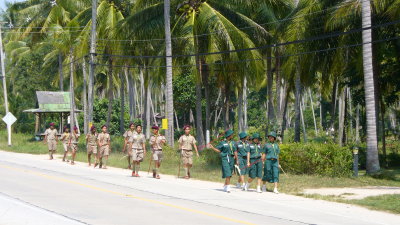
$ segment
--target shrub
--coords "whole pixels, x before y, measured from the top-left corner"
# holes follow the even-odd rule
[[[284,144],[280,146],[281,150],[281,154],[280,163],[285,171],[297,174],[309,174],[329,176],[335,177],[342,176],[348,176],[351,174],[352,160],[352,152],[350,148],[344,147],[340,147],[334,144],[305,143],[299,144]]]

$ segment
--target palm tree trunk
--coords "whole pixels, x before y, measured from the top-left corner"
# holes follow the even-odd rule
[[[208,66],[204,64],[206,63],[205,60],[201,60],[202,64],[201,66],[203,79],[202,80],[204,85],[205,91],[206,106],[205,107],[206,118],[211,118],[210,111],[211,102],[210,97],[209,77],[209,73]],[[206,119],[205,121],[206,129],[204,130],[209,130],[210,132],[211,125],[211,121],[210,119]]]
[[[282,119],[281,136],[282,144],[284,141],[284,133],[286,129],[287,119],[286,120],[287,115],[288,99],[289,99],[288,96],[290,92],[289,93],[290,89],[288,88],[287,88],[285,96],[286,96],[285,99],[284,107],[283,108]]]
[[[330,127],[328,127],[332,130],[330,131],[331,133],[333,129],[335,124],[335,117],[336,113],[337,99],[338,85],[336,77],[335,78],[334,85],[332,90],[331,111],[331,116]]]
[[[309,90],[310,103],[312,112],[314,125],[315,131],[315,135],[318,136],[318,131],[316,119],[314,108],[314,105],[312,95],[311,88],[307,89]]]
[[[381,105],[380,110],[381,108],[380,116],[381,114],[382,132],[382,143],[383,159],[384,167],[387,168],[388,168],[387,154],[386,149],[386,142],[385,125],[385,117],[386,109],[383,100],[383,96],[381,96],[381,102],[380,100]]]
[[[247,91],[247,79],[245,76],[244,80],[243,91],[243,129],[245,132],[248,128],[248,121],[247,110],[248,106]]]
[[[74,58],[73,54],[73,50],[71,47],[70,52],[70,127],[71,131],[73,129],[75,124],[75,120],[74,115],[75,117],[74,97],[74,62],[73,64]]]
[[[173,78],[172,69],[172,57],[168,57],[172,55],[171,31],[170,26],[170,0],[164,0],[164,16],[165,26],[166,48],[166,56],[167,54],[166,63],[166,99],[167,111],[166,116],[168,120],[168,126],[167,139],[170,146],[174,146],[174,133],[173,114],[174,110],[173,99],[173,95],[172,76]]]
[[[300,101],[301,103],[301,89],[300,72],[299,63],[297,60],[297,63],[295,75],[295,120],[294,142],[300,142],[300,123],[301,111],[300,113],[301,107]]]
[[[303,138],[304,142],[307,142],[307,135],[305,123],[304,116],[303,108],[305,104],[304,103],[304,99],[301,99],[303,100],[299,103],[301,104],[300,108],[300,112],[301,120],[303,131]]]
[[[60,53],[58,54],[59,72],[59,81],[60,91],[64,91],[64,87],[63,82],[64,79],[63,74],[63,63],[62,54]]]
[[[87,134],[89,130],[88,117],[88,110],[87,93],[87,72],[86,63],[84,59],[82,63],[83,77],[83,91],[82,95],[83,99],[84,115],[84,133]]]
[[[360,133],[359,135],[360,127],[360,105],[358,104],[356,108],[356,122],[355,120],[356,124],[355,137],[355,141],[358,145],[360,142]]]
[[[274,105],[274,101],[272,89],[273,85],[273,81],[272,64],[272,57],[271,48],[267,48],[266,54],[267,58],[266,60],[267,62],[267,89],[268,101],[267,106],[268,110],[267,121],[268,121],[266,129],[266,135],[268,132],[268,127],[272,125],[272,124],[275,120]]]
[[[92,14],[91,23],[91,27],[90,48],[90,63],[88,91],[88,118],[89,122],[93,122],[93,115],[94,93],[94,87],[95,65],[96,43],[96,37],[97,31],[96,33],[97,19],[97,0],[92,0],[92,8],[91,12]]]
[[[121,100],[120,107],[121,105],[120,120],[120,133],[123,134],[125,129],[124,125],[125,123],[124,119],[125,111],[125,81],[124,76],[122,72],[119,73],[120,81],[120,96]]]
[[[238,109],[237,107],[238,113],[238,128],[239,132],[245,131],[244,130],[243,122],[244,124],[243,117],[243,88],[240,88],[238,92]]]
[[[145,121],[146,121],[145,124],[146,124],[145,129],[146,138],[148,139],[150,138],[151,120],[151,85],[149,81],[146,88],[147,89],[146,94],[146,98]]]
[[[136,116],[136,105],[134,87],[133,79],[132,74],[130,74],[128,69],[126,67],[125,74],[126,79],[128,82],[128,87],[129,109],[130,121],[133,121]]]
[[[367,164],[366,166],[368,174],[373,174],[380,170],[378,151],[377,139],[376,122],[376,106],[375,97],[374,76],[373,72],[372,51],[372,33],[371,29],[367,29],[372,25],[371,18],[371,1],[362,1],[362,27],[366,29],[362,32],[363,46],[363,60],[364,78],[365,100],[366,104],[367,132]]]
[[[113,87],[114,89],[113,80],[113,72],[112,59],[110,59],[109,62],[109,66],[108,83],[108,108],[107,119],[106,123],[107,127],[110,127],[111,121],[112,108],[113,98]]]
[[[199,144],[199,145],[203,145],[204,141],[203,129],[202,124],[202,101],[201,88],[201,84],[198,80],[198,82],[196,82],[196,130],[197,140]]]
[[[280,54],[278,48],[276,48],[275,55],[276,59],[275,60],[275,71],[276,75],[275,79],[276,91],[276,103],[277,101],[276,108],[276,117],[278,121],[281,117],[282,109],[282,101],[281,96],[282,98],[281,92],[281,88],[282,86],[280,68],[281,68],[280,63]],[[279,126],[281,125],[280,123]]]
[[[339,100],[339,126],[337,138],[337,142],[339,146],[343,146],[344,129],[345,115],[345,110],[346,106],[345,99],[345,92],[346,88],[344,88],[340,95]]]

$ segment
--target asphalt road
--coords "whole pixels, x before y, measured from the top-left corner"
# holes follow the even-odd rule
[[[202,181],[177,179],[171,176],[162,176],[161,181],[149,177],[146,172],[142,172],[140,178],[132,178],[128,170],[111,168],[104,170],[90,168],[80,163],[74,166],[62,162],[58,159],[52,161],[46,160],[47,156],[40,156],[12,153],[0,151],[0,224],[105,224],[109,225],[130,224],[219,224],[335,224],[358,224],[362,225],[377,224],[400,224],[400,216],[387,213],[368,210],[360,207],[323,201],[309,199],[282,194],[246,192],[233,188],[230,194],[222,192],[222,184]]]

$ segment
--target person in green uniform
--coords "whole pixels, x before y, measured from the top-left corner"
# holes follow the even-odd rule
[[[249,186],[252,181],[257,178],[257,187],[256,191],[261,194],[261,183],[263,164],[263,157],[265,156],[262,149],[260,144],[261,138],[259,134],[255,132],[252,137],[252,142],[249,146],[249,150],[247,153],[247,165],[249,169],[249,177],[248,181],[244,186],[243,190],[248,191]]]
[[[235,154],[236,164],[238,168],[239,166],[239,177],[237,185],[237,188],[243,188],[245,184],[245,177],[248,173],[247,162],[247,154],[249,145],[248,140],[248,134],[245,132],[241,132],[239,135],[240,140],[236,143],[236,149]]]
[[[234,163],[235,163],[234,159],[236,148],[235,142],[231,139],[233,139],[233,134],[234,134],[233,130],[227,130],[225,133],[225,140],[221,141],[216,148],[210,143],[208,147],[215,151],[216,152],[220,153],[222,162],[222,178],[225,178],[224,189],[225,192],[230,193],[230,180],[232,176],[234,169]]]
[[[263,185],[263,192],[267,191],[266,186],[266,182],[273,183],[274,183],[274,188],[273,192],[277,194],[278,194],[279,170],[280,167],[279,162],[279,158],[280,150],[278,145],[276,141],[277,137],[276,132],[272,132],[268,134],[268,138],[269,142],[265,144],[264,149],[266,156],[265,164],[264,168]]]
[[[93,154],[95,158],[95,162],[94,166],[95,168],[98,164],[98,156],[97,145],[97,141],[98,135],[96,131],[96,127],[92,125],[90,129],[90,133],[88,133],[86,137],[87,151],[88,162],[89,168],[91,165],[91,155]]]
[[[55,127],[54,123],[50,123],[50,128],[47,129],[44,133],[44,139],[43,141],[45,144],[46,142],[49,149],[49,159],[52,160],[54,159],[53,154],[56,152],[57,148],[58,136],[57,129],[55,129]]]
[[[126,156],[128,161],[128,169],[132,169],[131,163],[132,159],[133,152],[132,149],[132,145],[133,135],[136,135],[137,133],[135,129],[135,125],[134,123],[130,123],[129,128],[123,135],[124,139],[124,143],[123,152],[127,154]]]

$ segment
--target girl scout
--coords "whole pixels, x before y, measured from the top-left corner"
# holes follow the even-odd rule
[[[239,135],[240,140],[237,142],[236,146],[235,156],[236,160],[236,164],[239,168],[240,176],[237,184],[237,188],[244,188],[245,183],[245,179],[244,176],[248,174],[247,161],[247,154],[249,145],[247,139],[248,141],[248,134],[245,132],[241,132]]]
[[[135,129],[135,125],[134,123],[130,123],[129,128],[123,135],[124,139],[124,146],[123,150],[127,155],[128,165],[128,169],[132,169],[131,165],[132,155],[132,139],[133,135],[137,134]]]
[[[190,177],[190,168],[192,167],[193,161],[193,153],[192,149],[194,148],[196,152],[196,155],[199,156],[198,151],[196,144],[197,143],[195,139],[190,133],[191,130],[189,125],[187,125],[183,127],[185,134],[181,136],[179,140],[178,139],[179,147],[180,151],[181,149],[181,157],[184,165],[185,173],[185,179],[189,179]]]
[[[88,165],[91,166],[91,155],[94,154],[95,160],[95,168],[98,164],[98,158],[97,149],[97,145],[96,140],[97,142],[98,135],[96,131],[96,127],[94,126],[93,125],[90,129],[90,133],[88,133],[86,137],[87,149]]]
[[[111,151],[110,135],[107,132],[107,127],[108,126],[104,125],[101,127],[102,131],[98,136],[99,155],[99,163],[100,163],[99,167],[105,169],[107,169],[107,163],[108,157]],[[104,167],[103,164],[103,156],[105,158]]]
[[[263,151],[260,144],[261,139],[259,134],[255,133],[252,137],[252,142],[249,146],[249,150],[247,153],[247,165],[249,169],[249,177],[248,182],[244,185],[244,190],[247,191],[249,187],[249,185],[253,180],[253,179],[257,178],[257,192],[261,194],[261,183],[263,164],[263,158],[264,156]]]
[[[230,180],[232,176],[234,167],[234,158],[236,150],[236,146],[233,140],[232,140],[234,132],[231,130],[229,130],[225,132],[225,140],[221,141],[216,148],[211,144],[209,144],[209,148],[210,148],[216,152],[220,153],[222,162],[222,178],[225,178],[224,191],[228,193],[230,193]]]
[[[74,162],[77,150],[78,150],[78,141],[80,134],[78,132],[78,128],[75,126],[72,133],[71,132],[70,139],[70,144],[72,152],[72,156],[71,165],[72,165],[76,164]]]
[[[152,149],[152,160],[154,160],[153,174],[153,178],[160,179],[159,172],[160,165],[163,158],[162,146],[165,145],[166,141],[166,138],[162,135],[159,134],[159,127],[157,126],[152,126],[153,134],[150,139],[150,145]]]
[[[273,183],[274,183],[274,188],[273,192],[277,194],[278,194],[279,170],[280,167],[279,162],[279,158],[280,150],[278,145],[276,141],[277,136],[275,132],[271,132],[268,136],[269,141],[270,142],[265,144],[264,149],[266,156],[264,171],[263,182],[263,190],[265,193],[266,189],[266,182]]]
[[[65,161],[69,162],[70,161],[66,159],[68,152],[70,148],[69,143],[70,136],[69,127],[65,126],[64,129],[64,133],[62,134],[60,138],[62,142],[63,146],[64,152],[63,160],[61,161],[65,162]]]
[[[44,134],[45,135],[44,139],[44,143],[46,143],[47,141],[49,153],[49,159],[52,160],[53,158],[53,154],[55,153],[57,145],[58,139],[58,133],[56,129],[55,130],[55,125],[54,123],[50,123],[50,128],[47,129]]]
[[[132,161],[133,167],[132,176],[135,177],[140,177],[139,174],[140,168],[140,164],[143,160],[146,154],[145,137],[142,133],[142,126],[137,124],[136,129],[136,134],[133,134],[132,139],[131,137],[132,147]]]

